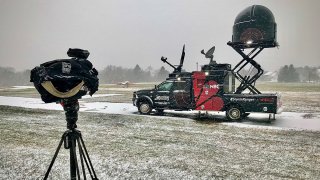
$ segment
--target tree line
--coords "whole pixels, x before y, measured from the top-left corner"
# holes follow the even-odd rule
[[[17,72],[13,69],[15,68],[5,67],[0,67],[0,86],[6,86],[23,85],[31,85],[30,80],[30,70],[26,70],[21,72]]]
[[[125,81],[134,82],[152,82],[161,81],[165,80],[170,72],[163,67],[163,66],[158,69],[154,69],[150,66],[143,70],[138,64],[132,68],[125,68],[118,66],[109,65],[104,69],[99,71],[99,75],[98,75],[100,83],[116,83]],[[23,85],[33,85],[30,82],[30,70],[26,70],[21,72],[16,72],[14,68],[8,67],[0,67],[0,87],[6,86]]]
[[[290,65],[286,65],[280,68],[278,75],[278,82],[319,82],[320,80],[320,75],[319,77],[320,71],[320,67],[311,67],[307,66],[295,68],[291,63]]]
[[[126,68],[119,66],[109,65],[104,69],[99,71],[99,77],[100,83],[116,83],[126,81],[133,82],[153,82],[162,81],[166,79],[171,71],[166,70],[163,66],[158,69],[154,69],[154,68],[150,66],[143,70],[138,64],[131,68]],[[292,65],[286,65],[280,68],[278,72],[278,82],[320,82],[320,78],[319,75],[320,71],[320,67],[311,67],[307,66],[303,67],[295,67],[291,64]],[[28,85],[33,85],[29,82],[30,80],[30,70],[26,70],[21,72],[16,72],[14,68],[0,67],[0,86]]]
[[[138,64],[133,68],[124,68],[120,66],[118,66],[108,65],[106,68],[99,72],[99,75],[100,83],[116,83],[124,81],[135,82],[149,82],[162,81],[166,79],[168,77],[169,71],[164,68],[163,66],[159,69],[154,69],[150,66],[145,69],[142,69]]]

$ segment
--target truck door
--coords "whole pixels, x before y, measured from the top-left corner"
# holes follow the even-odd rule
[[[158,107],[168,107],[170,104],[170,92],[172,91],[173,81],[165,81],[156,87],[156,93],[154,93],[154,104]]]
[[[174,81],[173,87],[172,89],[172,93],[170,94],[171,104],[175,109],[188,109],[190,108],[192,103],[191,90],[191,81],[181,80],[183,81]]]

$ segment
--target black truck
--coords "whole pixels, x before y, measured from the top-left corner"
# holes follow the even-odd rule
[[[256,82],[264,72],[260,65],[253,59],[264,49],[278,47],[276,39],[276,25],[274,17],[271,11],[266,7],[259,5],[254,5],[245,9],[236,17],[233,28],[232,42],[226,43],[231,47],[243,58],[233,69],[230,64],[220,64],[213,60],[214,46],[205,53],[203,49],[201,52],[205,57],[210,59],[210,63],[202,66],[201,71],[187,72],[182,72],[182,68],[185,55],[185,46],[183,49],[179,65],[175,66],[167,62],[167,58],[162,57],[161,60],[171,66],[174,70],[166,80],[151,90],[141,90],[133,93],[133,103],[138,109],[141,114],[149,114],[154,109],[161,114],[165,109],[180,110],[219,111],[226,111],[226,115],[229,120],[239,120],[247,116],[252,112],[268,113],[274,117],[275,114],[281,112],[281,99],[279,94],[262,94],[255,86]],[[250,67],[248,73],[244,75],[243,71]],[[235,88],[235,82],[236,78],[240,84]],[[245,54],[245,50],[250,50]]]
[[[147,90],[140,90],[133,93],[133,103],[141,114],[150,114],[154,108],[158,114],[162,114],[164,110],[169,110],[185,111],[189,110],[208,111],[226,111],[226,115],[229,120],[237,121],[247,116],[252,112],[258,112],[271,114],[273,115],[280,112],[281,103],[279,94],[270,94],[236,93],[235,82],[235,76],[231,69],[230,64],[218,64],[212,61],[207,65],[203,66],[201,71],[187,72],[180,72],[176,67],[174,72],[170,74],[167,80],[157,85],[153,89]],[[163,62],[167,60],[162,57]],[[181,62],[178,67],[182,66]]]

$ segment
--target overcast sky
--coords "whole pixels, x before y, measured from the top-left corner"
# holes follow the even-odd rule
[[[256,4],[267,6],[273,13],[278,26],[278,41],[280,45],[279,49],[273,48],[264,50],[256,59],[265,70],[275,70],[286,64],[293,64],[297,66],[320,66],[320,19],[320,0],[205,0],[86,0],[0,0],[0,67],[13,67],[17,70],[31,69],[41,63],[54,59],[67,58],[66,52],[69,47],[86,49],[90,51],[89,59],[99,71],[110,64],[132,68],[138,63],[143,69],[150,65],[156,69],[163,65],[168,69],[171,69],[160,61],[160,56],[165,56],[174,64],[178,64],[183,44],[186,44],[185,70],[196,70],[196,63],[203,64],[208,62],[199,51],[202,49],[208,50],[211,46],[216,45],[215,60],[221,63],[229,63],[234,66],[241,58],[233,49],[226,44],[231,39],[234,20],[238,13],[248,6]]]

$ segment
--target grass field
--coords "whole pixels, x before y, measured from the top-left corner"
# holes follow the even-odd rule
[[[132,115],[118,115],[94,113],[84,113],[80,112],[78,126],[83,133],[84,139],[98,176],[101,179],[227,179],[317,179],[320,175],[319,165],[320,161],[320,132],[315,132],[271,129],[242,128],[223,125],[215,122],[197,121],[182,118],[170,117],[156,117]],[[1,135],[0,142],[0,179],[41,179],[46,171],[59,140],[65,129],[64,113],[60,111],[48,111],[9,107],[1,107],[0,131]],[[62,149],[52,170],[51,179],[68,179],[69,175],[68,158],[68,151]]]
[[[271,128],[240,127],[227,125],[214,121],[196,121],[192,119],[172,116],[119,115],[98,113],[79,112],[78,126],[82,133],[99,179],[318,179],[320,175],[320,132]],[[42,179],[60,139],[66,128],[65,116],[63,111],[59,111],[0,106],[0,179]],[[320,84],[288,84],[258,83],[258,90],[269,92],[281,92],[285,109],[294,112],[320,112]],[[134,84],[125,89],[118,85],[101,85],[98,94],[122,94],[118,96],[87,99],[82,101],[94,101],[131,102],[132,92],[139,89],[154,87],[155,82],[148,84]],[[67,150],[62,149],[52,170],[51,179],[69,179],[69,158]],[[34,89],[13,89],[1,88],[0,96],[40,97]]]
[[[285,83],[267,82],[258,82],[256,86],[257,88],[258,89],[262,91],[281,92],[320,92],[320,83]]]

